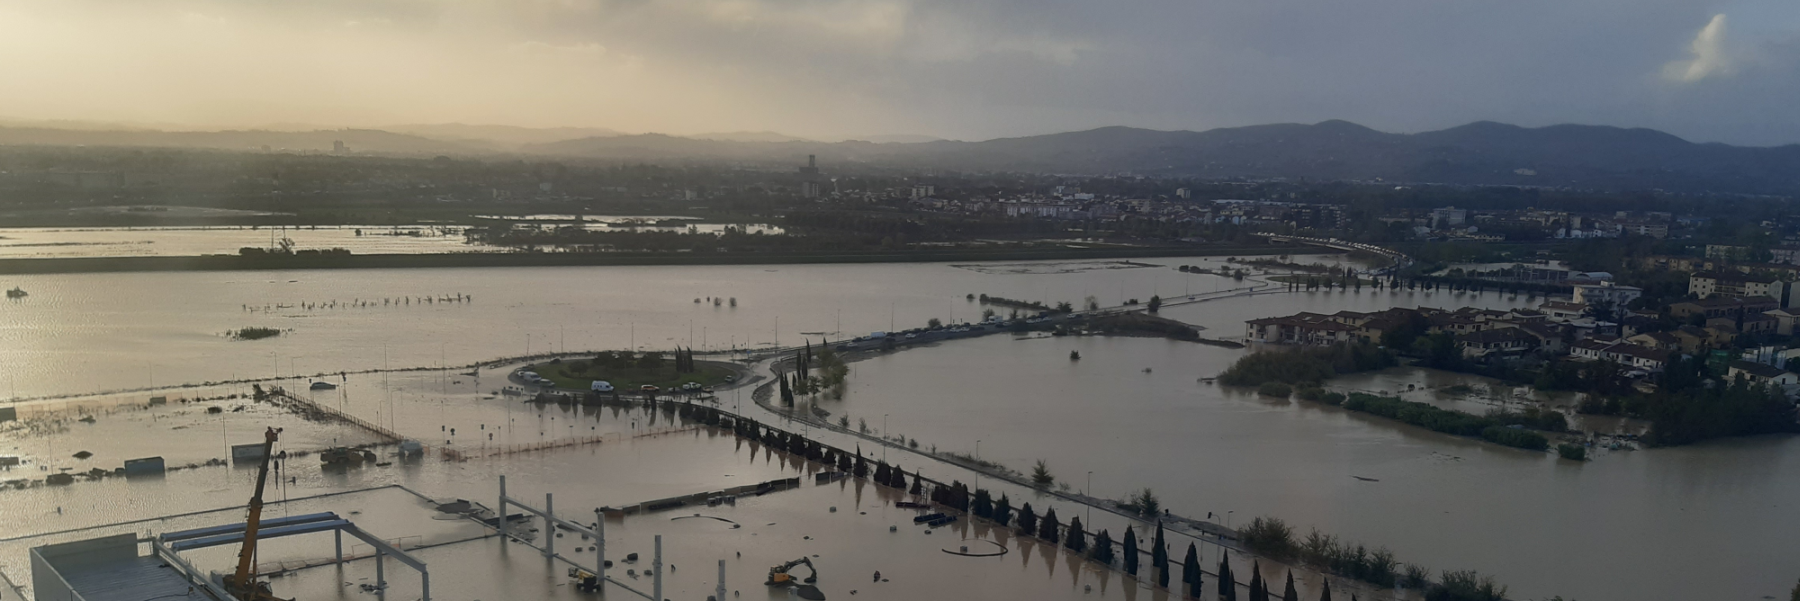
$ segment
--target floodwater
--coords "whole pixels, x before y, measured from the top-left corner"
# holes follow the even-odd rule
[[[343,226],[269,227],[231,226],[181,227],[55,228],[0,228],[0,258],[41,258],[236,255],[243,247],[272,248],[284,238],[292,241],[294,250],[348,249],[354,254],[417,254],[471,252],[502,252],[507,249],[466,243],[460,226],[447,227],[348,225]]]
[[[419,254],[512,252],[512,248],[468,242],[464,234],[465,225],[425,226],[336,225],[332,226],[305,226],[85,227],[0,228],[0,258],[51,258],[234,255],[243,247],[274,248],[285,238],[295,250],[347,249],[354,254]],[[680,226],[614,225],[608,221],[589,221],[583,228],[602,231],[654,231],[717,234],[732,226],[750,233],[779,234],[784,229],[766,224],[694,223]]]
[[[1263,514],[1395,551],[1402,561],[1495,574],[1519,599],[1561,595],[1586,600],[1680,598],[1755,599],[1791,588],[1800,528],[1800,439],[1758,438],[1671,449],[1603,453],[1586,464],[1440,435],[1305,402],[1277,402],[1197,382],[1222,370],[1244,351],[1142,338],[1044,338],[1016,341],[1003,334],[890,354],[854,364],[849,395],[829,410],[946,450],[980,455],[1023,471],[1040,458],[1074,488],[1113,498],[1149,485],[1175,513],[1239,524]],[[679,427],[630,410],[529,407],[502,395],[504,365],[465,375],[469,365],[520,354],[622,348],[724,351],[917,327],[932,317],[949,322],[979,320],[983,307],[965,295],[1108,305],[1158,294],[1169,300],[1249,285],[1219,277],[1176,272],[1175,265],[1223,263],[1221,259],[1178,258],[1106,264],[858,265],[528,268],[54,275],[4,277],[0,287],[23,286],[32,296],[0,306],[0,396],[42,397],[213,381],[281,377],[297,391],[319,372],[339,390],[302,393],[431,444],[478,450],[587,436],[612,436],[611,441],[546,457],[608,457],[608,444],[675,445],[636,458],[691,475],[683,492],[718,488],[720,474],[742,471],[689,443],[734,446],[697,430],[637,439],[639,428]],[[1245,319],[1305,311],[1374,310],[1394,306],[1528,306],[1541,299],[1510,295],[1364,291],[1273,293],[1166,307],[1162,314],[1206,327],[1208,338],[1240,337]],[[336,489],[398,480],[454,494],[485,488],[499,470],[521,470],[551,482],[588,469],[583,458],[542,462],[487,460],[318,476]],[[60,503],[31,495],[124,496],[124,481],[111,479],[62,488],[4,492],[0,502],[42,517]],[[1382,389],[1412,383],[1442,386],[1438,376],[1400,370],[1345,380],[1344,387]],[[241,496],[243,473],[216,467],[170,474],[170,483],[216,472],[234,474],[234,483],[213,484],[220,507]],[[260,341],[231,341],[224,332],[247,326],[279,327],[287,333]],[[392,374],[336,374],[386,367],[450,368]],[[468,302],[421,302],[459,294]]]

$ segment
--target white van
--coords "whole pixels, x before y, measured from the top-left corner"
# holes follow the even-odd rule
[[[614,392],[615,389],[613,385],[606,381],[594,380],[591,384],[590,389],[595,392]]]

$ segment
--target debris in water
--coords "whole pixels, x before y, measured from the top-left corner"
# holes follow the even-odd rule
[[[91,457],[93,455],[90,451],[83,450],[74,454],[73,457],[77,459],[82,459],[84,460]]]

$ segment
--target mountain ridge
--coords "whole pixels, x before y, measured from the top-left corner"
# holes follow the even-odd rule
[[[0,126],[0,145],[123,146],[331,152],[339,139],[354,153],[401,155],[519,155],[588,160],[722,162],[778,168],[805,163],[807,155],[817,155],[822,169],[911,169],[961,171],[1008,171],[1091,175],[1119,174],[1226,179],[1297,179],[1690,191],[1800,195],[1800,144],[1759,147],[1694,142],[1655,129],[1573,124],[1526,127],[1484,120],[1428,132],[1390,134],[1341,119],[1310,124],[1276,123],[1204,130],[1159,130],[1120,126],[975,141],[941,140],[873,142],[861,140],[817,141],[771,132],[738,132],[723,140],[661,134],[627,134],[595,128],[521,128],[510,126],[449,124],[392,126],[388,129],[175,131],[70,129]]]

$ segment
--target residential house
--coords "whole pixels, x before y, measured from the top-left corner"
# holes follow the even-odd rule
[[[1301,313],[1290,317],[1275,317],[1249,320],[1245,339],[1260,342],[1310,345],[1327,345],[1351,341],[1353,334],[1359,327],[1337,321],[1330,316],[1313,313]]]
[[[1617,339],[1591,339],[1581,341],[1571,346],[1570,355],[1577,359],[1595,361],[1610,361],[1629,368],[1650,372],[1659,372],[1665,370],[1673,355],[1670,351],[1644,346]]]
[[[1456,342],[1465,358],[1476,358],[1523,354],[1536,348],[1539,339],[1517,327],[1510,327],[1478,331],[1457,336]]]
[[[1730,362],[1727,377],[1734,380],[1741,377],[1746,378],[1753,383],[1786,387],[1800,385],[1800,375],[1777,367],[1742,360]]]
[[[1795,335],[1795,325],[1796,321],[1800,321],[1800,310],[1777,309],[1779,310],[1764,311],[1763,315],[1775,318],[1777,320],[1776,333],[1785,336],[1791,336]]]
[[[1587,304],[1563,301],[1546,301],[1539,306],[1539,311],[1546,315],[1548,319],[1552,321],[1565,322],[1582,318],[1587,310]]]
[[[1757,297],[1766,297],[1780,301],[1790,298],[1792,284],[1773,275],[1718,271],[1690,274],[1689,293],[1701,299],[1707,299],[1716,296]]]
[[[1608,304],[1621,310],[1632,301],[1642,296],[1643,290],[1635,286],[1618,285],[1610,281],[1604,281],[1599,283],[1589,284],[1573,284],[1573,301],[1578,304],[1591,305],[1598,303]]]
[[[1652,332],[1635,335],[1625,339],[1629,342],[1647,347],[1670,351],[1681,350],[1682,346],[1680,338],[1669,332]]]
[[[1726,317],[1734,318],[1741,313],[1761,313],[1779,308],[1775,300],[1769,297],[1717,297],[1698,300],[1677,302],[1670,305],[1670,313],[1677,318],[1688,318],[1694,315],[1703,315],[1707,318]]]

